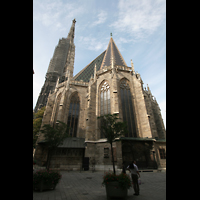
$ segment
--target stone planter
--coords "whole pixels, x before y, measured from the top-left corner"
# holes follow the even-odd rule
[[[123,200],[126,200],[127,198],[128,189],[121,189],[123,188],[119,187],[119,183],[116,181],[112,181],[114,182],[108,182],[110,183],[106,184],[106,188],[107,200],[111,200],[111,198],[123,198]]]
[[[41,181],[33,186],[33,190],[40,190],[41,193],[43,190],[49,190],[53,189],[54,190],[56,186],[55,184],[49,183],[44,183],[43,179],[42,181]]]

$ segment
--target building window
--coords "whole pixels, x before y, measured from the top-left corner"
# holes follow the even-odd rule
[[[100,88],[100,113],[101,117],[103,115],[109,114],[111,112],[110,103],[110,88],[109,84],[105,81]],[[104,138],[105,137],[103,133],[101,131],[101,138]],[[101,122],[101,120],[99,123],[99,127]]]
[[[106,81],[105,81],[101,87],[100,102],[101,106],[100,107],[100,115],[104,115],[110,113],[110,87]]]
[[[70,104],[68,118],[68,120],[67,124],[69,128],[70,126],[69,135],[72,137],[76,137],[77,133],[78,121],[79,117],[80,101],[78,95],[78,93],[76,93],[71,97]]]
[[[134,116],[133,109],[134,108],[132,100],[132,96],[130,90],[129,81],[126,79],[122,79],[121,83],[120,84],[121,103],[122,105],[123,121],[126,122],[127,122],[128,129],[128,133],[124,136],[127,137],[137,137],[136,133],[136,129]]]
[[[160,157],[162,159],[166,159],[165,149],[159,149]]]
[[[57,121],[58,114],[60,103],[61,97],[61,93],[60,93],[57,98],[56,107],[54,121],[53,126],[54,128]]]

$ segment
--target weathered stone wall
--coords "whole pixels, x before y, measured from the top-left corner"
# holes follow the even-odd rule
[[[151,98],[151,97],[148,92],[144,91],[145,105],[146,105],[147,113],[150,125],[152,136],[152,138],[158,137],[156,124],[155,123],[154,115],[152,107],[153,102]]]
[[[155,144],[155,153],[157,162],[158,168],[166,168],[166,159],[161,159],[161,158],[160,154],[159,149],[164,149],[165,151],[165,155],[166,153],[166,142],[162,142],[156,141]]]
[[[87,145],[87,147],[85,151],[85,157],[89,157],[91,161],[92,160],[95,160],[95,169],[98,170],[103,170],[107,171],[110,170],[108,169],[113,170],[112,159],[111,149],[111,145],[109,143],[105,142],[97,142],[99,143],[88,142]],[[121,142],[119,141],[117,141],[113,143],[113,149],[114,155],[115,169],[121,169],[122,165],[122,157],[121,146]],[[90,165],[91,167],[91,162]]]
[[[55,169],[64,170],[77,171],[82,170],[82,163],[84,155],[84,149],[80,149],[66,148],[58,148],[55,152],[51,159],[50,166],[50,168]]]
[[[156,126],[157,130],[158,138],[161,139],[166,139],[166,133],[163,121],[161,114],[161,111],[158,104],[156,103],[158,102],[153,102],[152,104],[152,108],[154,116]]]

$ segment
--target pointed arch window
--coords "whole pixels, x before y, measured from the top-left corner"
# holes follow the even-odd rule
[[[100,115],[105,115],[110,113],[111,112],[110,103],[110,87],[107,81],[104,81],[100,88]],[[102,132],[101,134],[101,138],[104,138],[104,136]],[[100,127],[100,124],[99,125]]]
[[[109,84],[105,81],[102,85],[101,87],[100,102],[101,106],[100,104],[100,115],[104,115],[110,113],[110,88]]]
[[[76,137],[77,135],[77,131],[79,115],[80,106],[80,102],[79,98],[78,93],[76,93],[72,95],[70,102],[68,117],[68,121],[67,124],[69,128],[70,126],[69,135],[72,137]]]
[[[133,110],[134,106],[133,105],[132,96],[130,90],[129,81],[127,79],[123,79],[120,83],[120,88],[121,100],[123,116],[123,121],[125,122],[126,120],[128,127],[128,133],[124,136],[127,137],[137,137],[136,133],[136,129],[134,115]]]
[[[58,114],[59,108],[61,97],[61,93],[60,93],[57,98],[56,107],[54,121],[53,126],[54,128],[57,121]]]

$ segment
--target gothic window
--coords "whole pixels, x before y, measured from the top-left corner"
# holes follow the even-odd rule
[[[103,115],[109,114],[111,112],[110,103],[110,88],[109,84],[105,81],[105,83],[104,81],[100,89],[100,113],[101,117]],[[104,136],[102,132],[101,133],[101,138],[104,138]],[[100,124],[99,125],[100,127]]]
[[[166,159],[165,149],[159,149],[160,157],[162,159]]]
[[[53,126],[54,128],[57,121],[58,114],[59,108],[61,97],[61,93],[60,93],[57,98],[57,100],[56,107],[54,121]]]
[[[59,83],[61,83],[65,81],[66,79],[67,81],[67,76],[65,79],[65,76],[63,76],[59,78]]]
[[[110,87],[106,81],[105,81],[101,87],[100,96],[100,115],[104,115],[110,113]]]
[[[134,105],[133,107],[132,96],[130,90],[129,81],[127,79],[123,79],[120,84],[120,88],[121,100],[122,107],[123,121],[126,122],[127,122],[128,129],[128,133],[124,136],[127,137],[137,137],[136,135],[136,131],[134,115],[133,111]]]
[[[78,93],[75,93],[71,98],[70,102],[68,118],[68,122],[67,123],[68,127],[70,127],[69,134],[70,136],[75,137],[76,137],[77,133],[78,121],[79,116],[80,102],[78,95]]]

